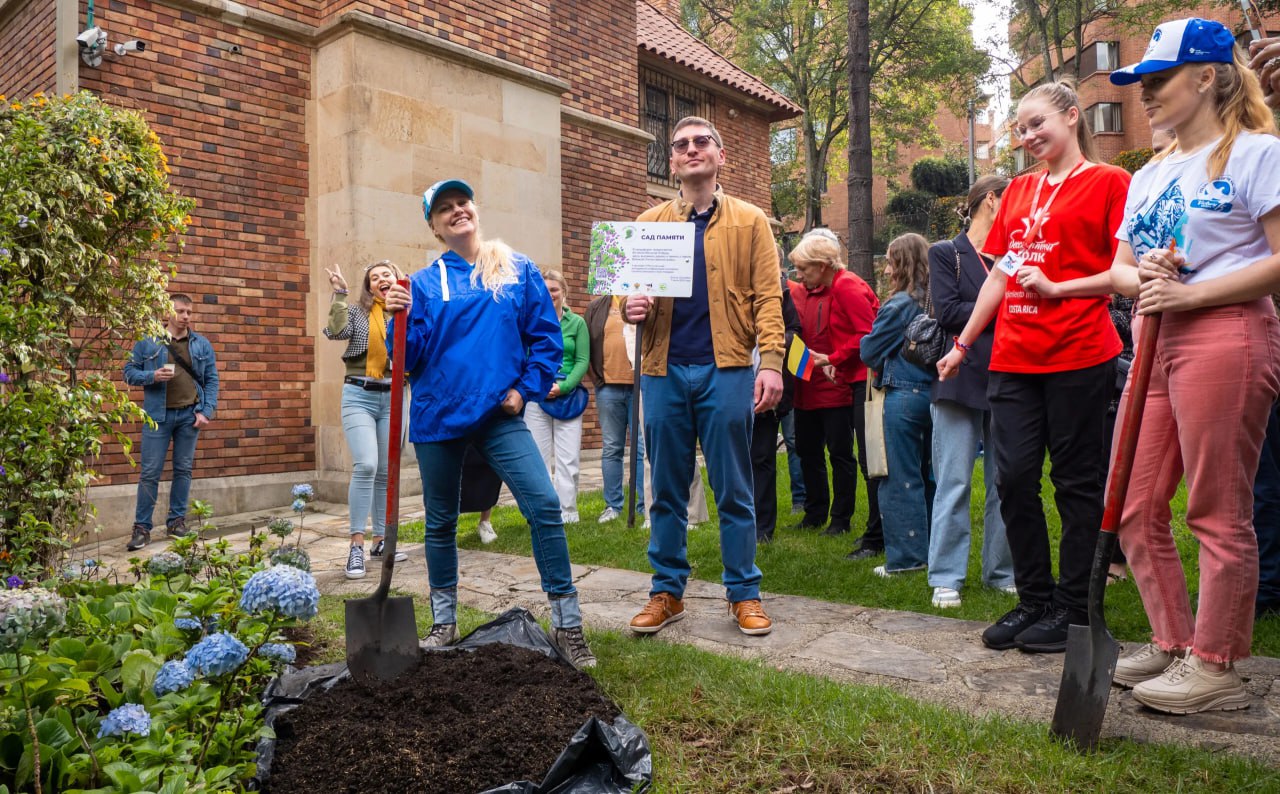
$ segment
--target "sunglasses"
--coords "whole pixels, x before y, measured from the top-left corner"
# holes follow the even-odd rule
[[[690,138],[683,138],[671,142],[671,147],[674,152],[678,153],[682,153],[686,152],[691,144],[697,150],[702,151],[708,149],[711,143],[716,140],[710,135],[698,135]]]

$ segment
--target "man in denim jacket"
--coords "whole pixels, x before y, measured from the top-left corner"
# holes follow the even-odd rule
[[[169,536],[180,537],[189,533],[185,522],[196,444],[199,432],[212,418],[217,405],[219,382],[214,351],[208,340],[190,329],[193,310],[193,300],[187,295],[175,294],[170,297],[175,311],[167,322],[167,338],[144,339],[137,342],[124,369],[126,384],[144,387],[143,409],[156,426],[144,425],[140,450],[141,471],[138,488],[135,520],[127,550],[139,550],[150,542],[153,513],[164,463],[172,442],[172,481],[166,525]]]

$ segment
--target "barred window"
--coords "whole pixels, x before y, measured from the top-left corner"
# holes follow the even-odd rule
[[[654,136],[655,140],[649,144],[647,155],[647,173],[650,181],[674,187],[678,186],[677,181],[670,173],[670,140],[673,126],[682,118],[692,115],[710,119],[712,107],[710,96],[703,90],[681,82],[662,73],[641,66],[640,73],[641,118],[644,130]]]

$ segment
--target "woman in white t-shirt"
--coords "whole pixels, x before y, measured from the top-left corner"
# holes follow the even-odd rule
[[[1138,298],[1139,315],[1164,315],[1119,536],[1153,628],[1153,642],[1118,662],[1115,682],[1134,687],[1134,699],[1157,710],[1178,714],[1246,708],[1252,702],[1232,664],[1250,654],[1259,558],[1252,523],[1252,485],[1270,408],[1280,391],[1280,327],[1269,294],[1280,286],[1280,139],[1256,75],[1251,73],[1229,30],[1217,22],[1189,18],[1158,26],[1142,62],[1111,73],[1118,86],[1142,81],[1141,100],[1153,127],[1175,130],[1177,145],[1139,171],[1132,180],[1112,273],[1117,292]],[[1184,473],[1188,484],[1187,525],[1199,541],[1199,605],[1194,615],[1172,533],[1170,502]]]

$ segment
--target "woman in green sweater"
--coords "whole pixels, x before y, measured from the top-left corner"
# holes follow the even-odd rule
[[[558,270],[545,270],[542,274],[560,320],[565,354],[556,381],[543,401],[527,403],[525,411],[525,420],[539,448],[560,500],[563,524],[579,522],[576,498],[580,461],[583,414],[588,400],[587,390],[579,384],[589,367],[590,351],[589,334],[585,321],[566,306],[568,287],[565,277]]]

